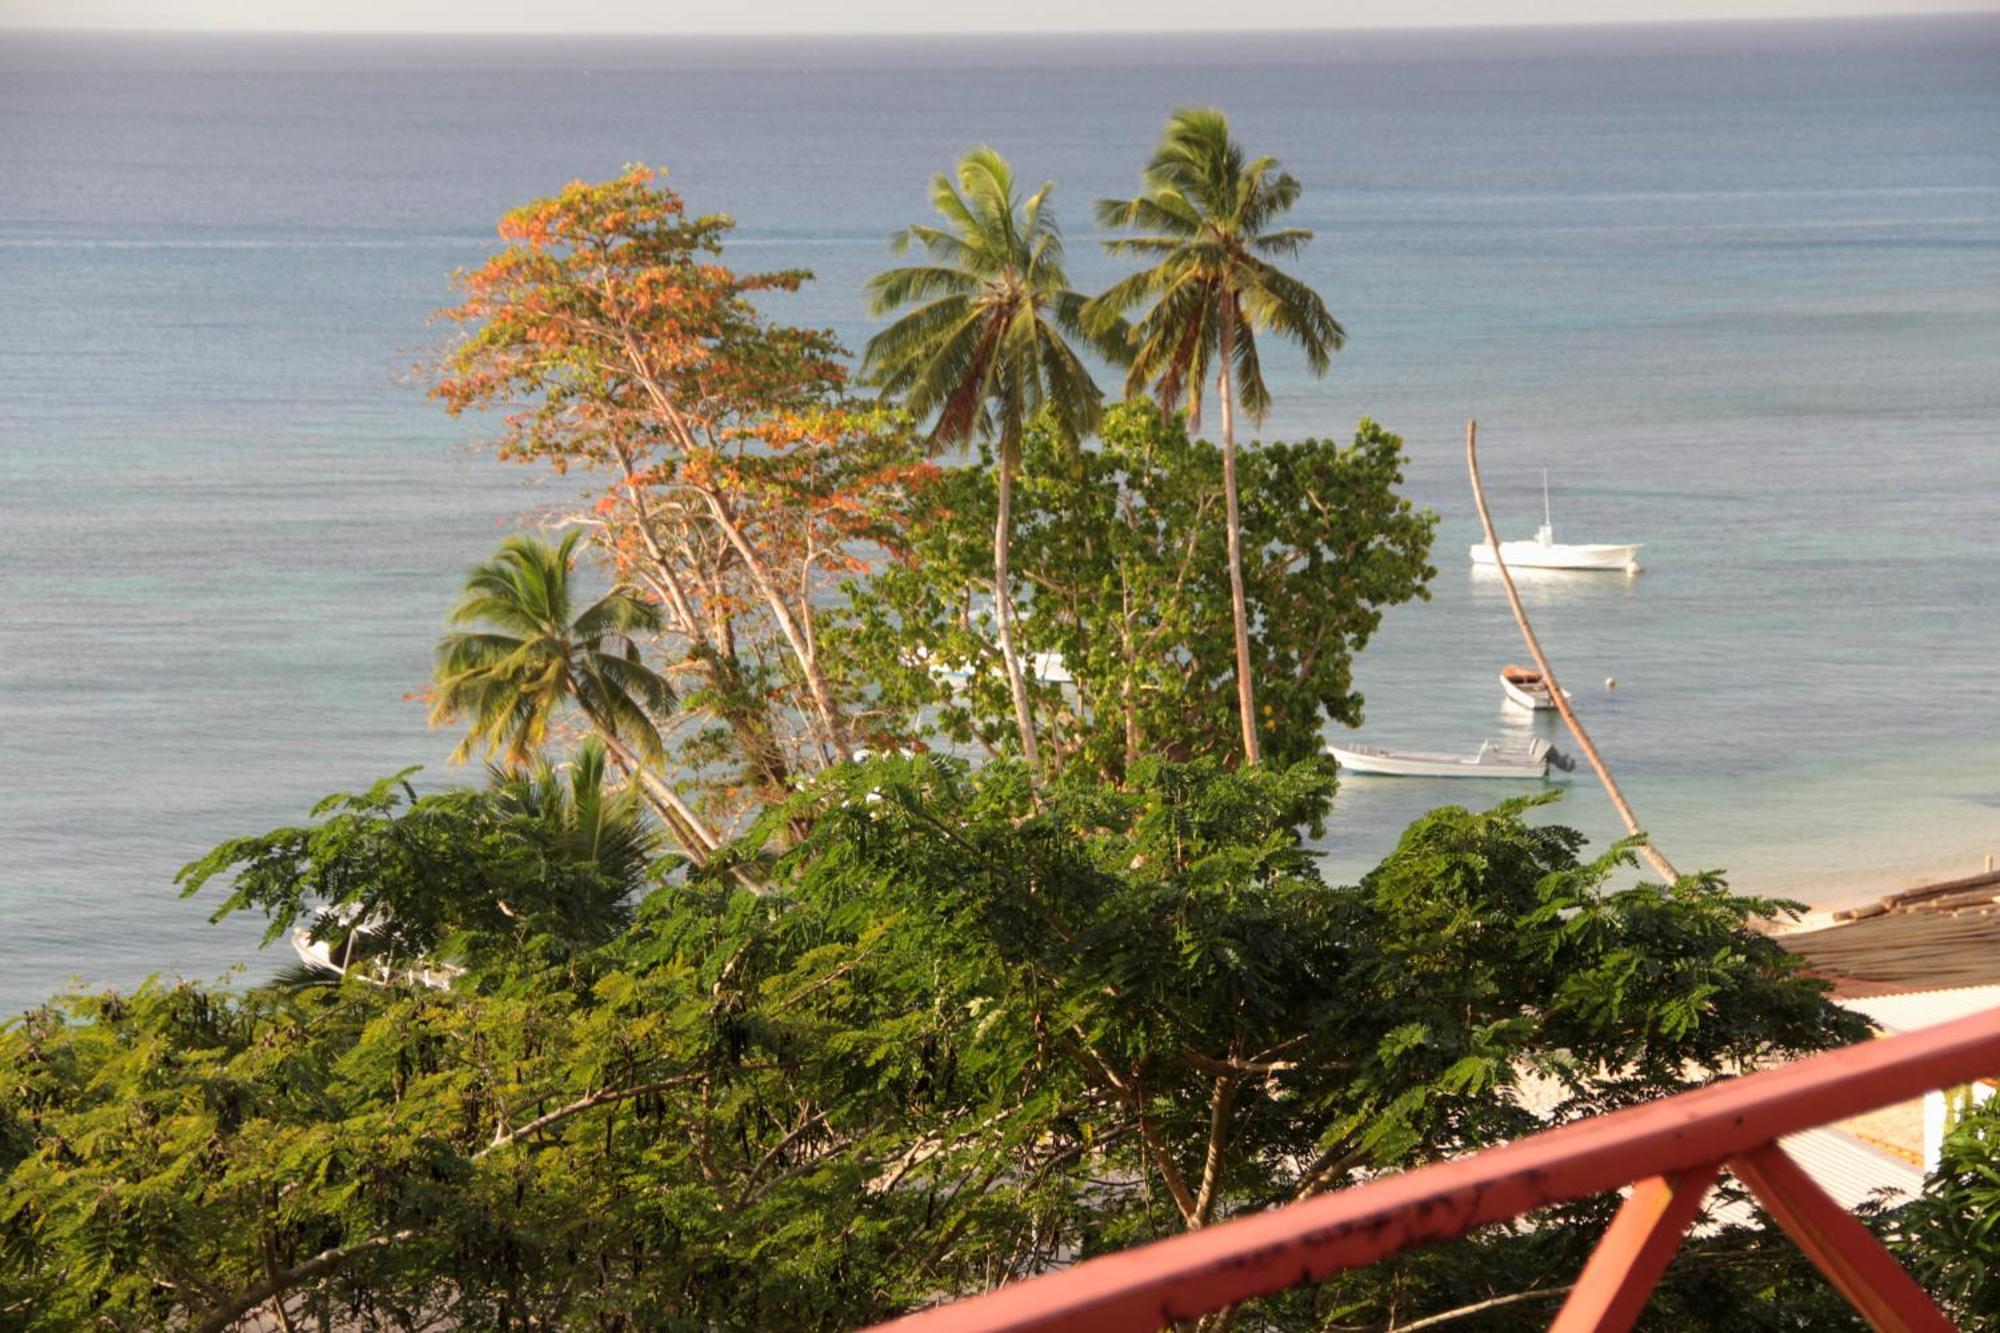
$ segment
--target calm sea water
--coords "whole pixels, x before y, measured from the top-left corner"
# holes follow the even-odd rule
[[[129,985],[155,969],[205,977],[257,956],[252,923],[211,927],[170,889],[173,870],[223,837],[298,819],[317,796],[447,752],[410,701],[459,573],[550,491],[478,454],[409,379],[452,269],[477,262],[509,205],[638,159],[666,166],[695,206],[738,216],[737,264],[813,267],[821,280],[781,313],[865,338],[860,282],[885,260],[884,234],[923,213],[926,176],[981,140],[1058,186],[1081,282],[1111,273],[1090,242],[1087,201],[1128,190],[1168,111],[1188,102],[1224,105],[1247,143],[1278,154],[1306,185],[1300,220],[1320,233],[1301,265],[1352,334],[1330,377],[1309,381],[1278,351],[1272,436],[1344,432],[1367,413],[1407,435],[1413,495],[1443,513],[1434,601],[1391,613],[1361,668],[1373,741],[1462,748],[1509,730],[1492,673],[1522,654],[1496,585],[1470,574],[1461,424],[1479,416],[1490,492],[1511,536],[1539,521],[1541,468],[1552,471],[1559,536],[1646,542],[1644,575],[1528,583],[1540,631],[1642,814],[1675,860],[1807,897],[1919,869],[1970,868],[2000,832],[2000,19],[1865,23],[1167,40],[776,42],[0,38],[0,1012],[31,1003],[70,978]],[[1365,867],[1422,808],[1505,790],[1350,780],[1327,842],[1339,872]],[[1602,796],[1575,781],[1559,815],[1602,837],[1615,828]]]

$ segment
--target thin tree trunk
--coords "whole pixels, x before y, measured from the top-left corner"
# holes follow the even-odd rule
[[[283,1272],[277,1274],[205,1311],[191,1313],[187,1326],[194,1333],[221,1333],[258,1305],[324,1273],[334,1270],[356,1256],[404,1242],[422,1234],[418,1229],[412,1228],[370,1238],[352,1245],[330,1248]]]
[[[827,743],[843,761],[852,757],[853,746],[821,666],[805,642],[794,617],[761,558],[744,537],[718,496],[704,485],[692,488],[704,499],[719,530],[736,551],[798,662],[825,731]],[[652,374],[633,337],[627,331],[623,336],[627,356],[642,387],[680,437],[683,457],[701,447],[698,437]]]
[[[823,668],[806,642],[797,620],[777,586],[759,552],[749,543],[717,495],[707,488],[695,488],[706,501],[719,530],[744,562],[744,567],[765,602],[798,663],[825,730],[828,744],[841,760],[851,759],[853,747]]]
[[[1009,567],[1013,474],[1018,464],[1018,442],[1003,438],[999,462],[998,507],[994,536],[995,610],[1000,647],[1007,676],[1024,758],[1031,773],[1039,773],[1040,762],[1023,670],[1014,642],[1011,594],[1009,590]],[[1010,422],[1009,436],[1016,434]]]
[[[1129,581],[1121,569],[1121,634],[1124,649],[1123,658],[1124,676],[1121,686],[1121,703],[1123,716],[1124,762],[1120,778],[1121,782],[1130,775],[1139,762],[1140,742],[1133,675],[1136,670],[1136,653],[1132,636],[1132,595]]]
[[[709,856],[720,844],[720,840],[670,786],[642,762],[639,757],[607,728],[593,720],[593,727],[618,766],[633,775],[676,839],[697,865],[705,864]]]
[[[706,635],[678,575],[652,530],[653,518],[644,487],[636,484],[636,471],[630,451],[617,445],[617,458],[638,518],[637,529],[653,567],[655,590],[663,595],[691,641],[707,641],[715,657],[706,667],[712,685],[733,704],[723,718],[773,792],[783,792],[789,778],[788,767],[769,736],[769,717],[745,718],[736,706],[744,696],[739,687],[740,672],[725,621],[712,622]]]
[[[1241,542],[1234,434],[1233,359],[1236,331],[1233,295],[1223,302],[1221,330],[1220,412],[1222,429],[1227,549],[1231,595],[1238,701],[1246,766],[1261,763],[1261,755],[1247,623],[1247,602],[1242,574]]]
[[[1467,421],[1467,458],[1472,489],[1486,540],[1490,548],[1515,620],[1558,712],[1594,770],[1629,833],[1643,836],[1643,830],[1585,729],[1572,710],[1535,635],[1502,555],[1483,491],[1476,453],[1476,421]],[[1680,879],[1679,872],[1649,839],[1641,845],[1641,851],[1669,884]]]

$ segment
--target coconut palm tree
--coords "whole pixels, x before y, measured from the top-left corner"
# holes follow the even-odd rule
[[[543,854],[543,883],[550,891],[546,901],[536,904],[567,940],[583,946],[604,942],[629,923],[635,901],[651,885],[660,839],[658,831],[642,816],[637,783],[616,784],[609,776],[605,743],[593,736],[579,747],[571,761],[559,767],[540,759],[530,769],[491,767],[491,776],[499,809],[520,819]]]
[[[545,741],[551,721],[564,705],[573,703],[616,761],[635,775],[679,839],[698,860],[717,845],[713,835],[648,764],[660,759],[663,741],[652,717],[673,707],[675,696],[668,682],[641,661],[635,636],[659,628],[658,610],[623,587],[616,587],[575,613],[570,577],[580,530],[570,530],[553,546],[529,535],[509,536],[493,559],[474,568],[446,624],[467,627],[446,633],[438,647],[430,722],[435,725],[468,718],[467,734],[451,758],[461,762],[477,751],[500,753],[509,767],[526,766]]]
[[[998,457],[998,510],[994,539],[994,602],[998,634],[1024,756],[1032,769],[1040,763],[1021,663],[1014,641],[1008,566],[1013,488],[1026,424],[1045,411],[1072,445],[1094,428],[1102,394],[1067,338],[1082,335],[1080,317],[1086,299],[1071,288],[1064,270],[1061,236],[1048,204],[1052,182],[1021,201],[1010,166],[1000,154],[982,145],[961,157],[954,176],[941,173],[933,181],[932,202],[945,225],[913,225],[891,238],[898,255],[918,247],[928,262],[882,272],[867,284],[872,315],[910,309],[866,344],[865,371],[886,392],[898,395],[919,418],[935,416],[929,437],[933,447],[966,446],[977,436],[995,441]]]
[[[1124,339],[1128,393],[1150,386],[1170,411],[1187,399],[1192,421],[1199,426],[1203,382],[1215,365],[1221,416],[1228,557],[1234,625],[1237,691],[1246,763],[1261,761],[1243,581],[1233,413],[1237,404],[1261,422],[1271,398],[1261,372],[1257,334],[1270,333],[1298,344],[1314,374],[1324,374],[1346,335],[1316,292],[1269,261],[1295,256],[1313,234],[1307,229],[1272,225],[1296,202],[1301,186],[1269,156],[1248,160],[1221,111],[1188,108],[1172,115],[1159,148],[1143,172],[1144,192],[1129,200],[1101,200],[1096,213],[1101,225],[1134,233],[1104,242],[1111,253],[1143,257],[1150,266],[1118,282],[1091,303],[1085,322],[1103,336],[1128,309],[1146,306]]]

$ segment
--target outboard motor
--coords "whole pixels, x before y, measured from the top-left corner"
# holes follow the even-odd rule
[[[1548,752],[1547,757],[1550,764],[1567,772],[1575,771],[1576,763],[1574,758],[1551,746]]]

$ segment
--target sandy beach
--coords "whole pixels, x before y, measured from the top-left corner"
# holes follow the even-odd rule
[[[1739,892],[1761,896],[1787,897],[1808,904],[1808,911],[1795,921],[1773,921],[1770,933],[1783,934],[1813,930],[1836,924],[1834,912],[1876,901],[1890,894],[1978,874],[2000,866],[2000,852],[1989,852],[1967,845],[1924,858],[1878,864],[1857,864],[1791,876],[1762,876],[1731,884]]]

